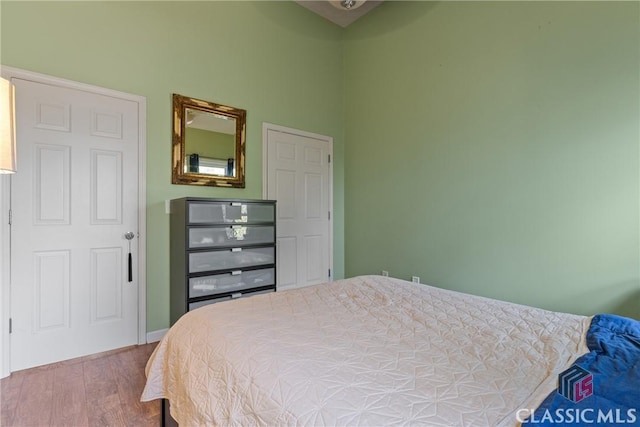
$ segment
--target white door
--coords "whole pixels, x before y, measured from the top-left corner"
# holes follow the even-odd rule
[[[266,133],[266,198],[277,200],[277,290],[284,290],[321,283],[331,280],[332,235],[331,206],[331,172],[330,157],[332,153],[332,142],[330,138],[315,137],[305,133],[298,134],[293,131],[276,130],[267,126],[263,129]]]
[[[138,104],[130,100],[13,78],[16,89],[16,111],[19,170],[11,179],[11,314],[12,322],[11,345],[11,371],[18,370],[134,344],[138,342],[138,266],[132,262],[131,282],[128,275],[129,243],[124,237],[128,231],[138,234]],[[132,259],[136,260],[139,239],[133,238],[131,242]]]

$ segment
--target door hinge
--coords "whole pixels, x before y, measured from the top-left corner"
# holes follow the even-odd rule
[[[12,318],[9,318],[9,332],[11,335],[12,331]]]
[[[328,163],[331,163],[331,156],[329,153],[328,158]]]
[[[13,210],[9,209],[8,216],[8,222],[9,220],[8,225],[11,226],[12,224],[12,211]]]
[[[331,278],[331,269],[328,269],[328,277]]]
[[[328,211],[328,219],[331,220],[331,213],[332,212]]]

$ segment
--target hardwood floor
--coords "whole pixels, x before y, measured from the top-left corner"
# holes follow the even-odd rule
[[[160,401],[141,403],[140,398],[145,381],[144,367],[157,343],[135,346],[21,371],[14,372],[10,377],[0,380],[0,426],[75,426],[160,426]]]

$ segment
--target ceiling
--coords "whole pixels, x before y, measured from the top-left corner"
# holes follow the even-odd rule
[[[342,27],[346,27],[353,22],[373,9],[380,4],[384,0],[363,0],[361,5],[356,8],[350,10],[344,9],[340,9],[332,4],[333,3],[339,4],[339,1],[335,1],[331,2],[327,0],[294,0],[295,2],[330,21]]]

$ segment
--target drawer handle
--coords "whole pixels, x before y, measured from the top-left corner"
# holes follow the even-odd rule
[[[233,248],[232,247],[231,252],[241,252],[242,250],[242,248]]]
[[[230,274],[233,276],[234,276],[242,274],[242,270],[234,270],[236,271],[232,271]]]
[[[231,296],[232,299],[240,298],[242,295],[242,293],[233,293]]]
[[[229,204],[232,206],[242,206],[242,203],[237,202],[233,202]]]

